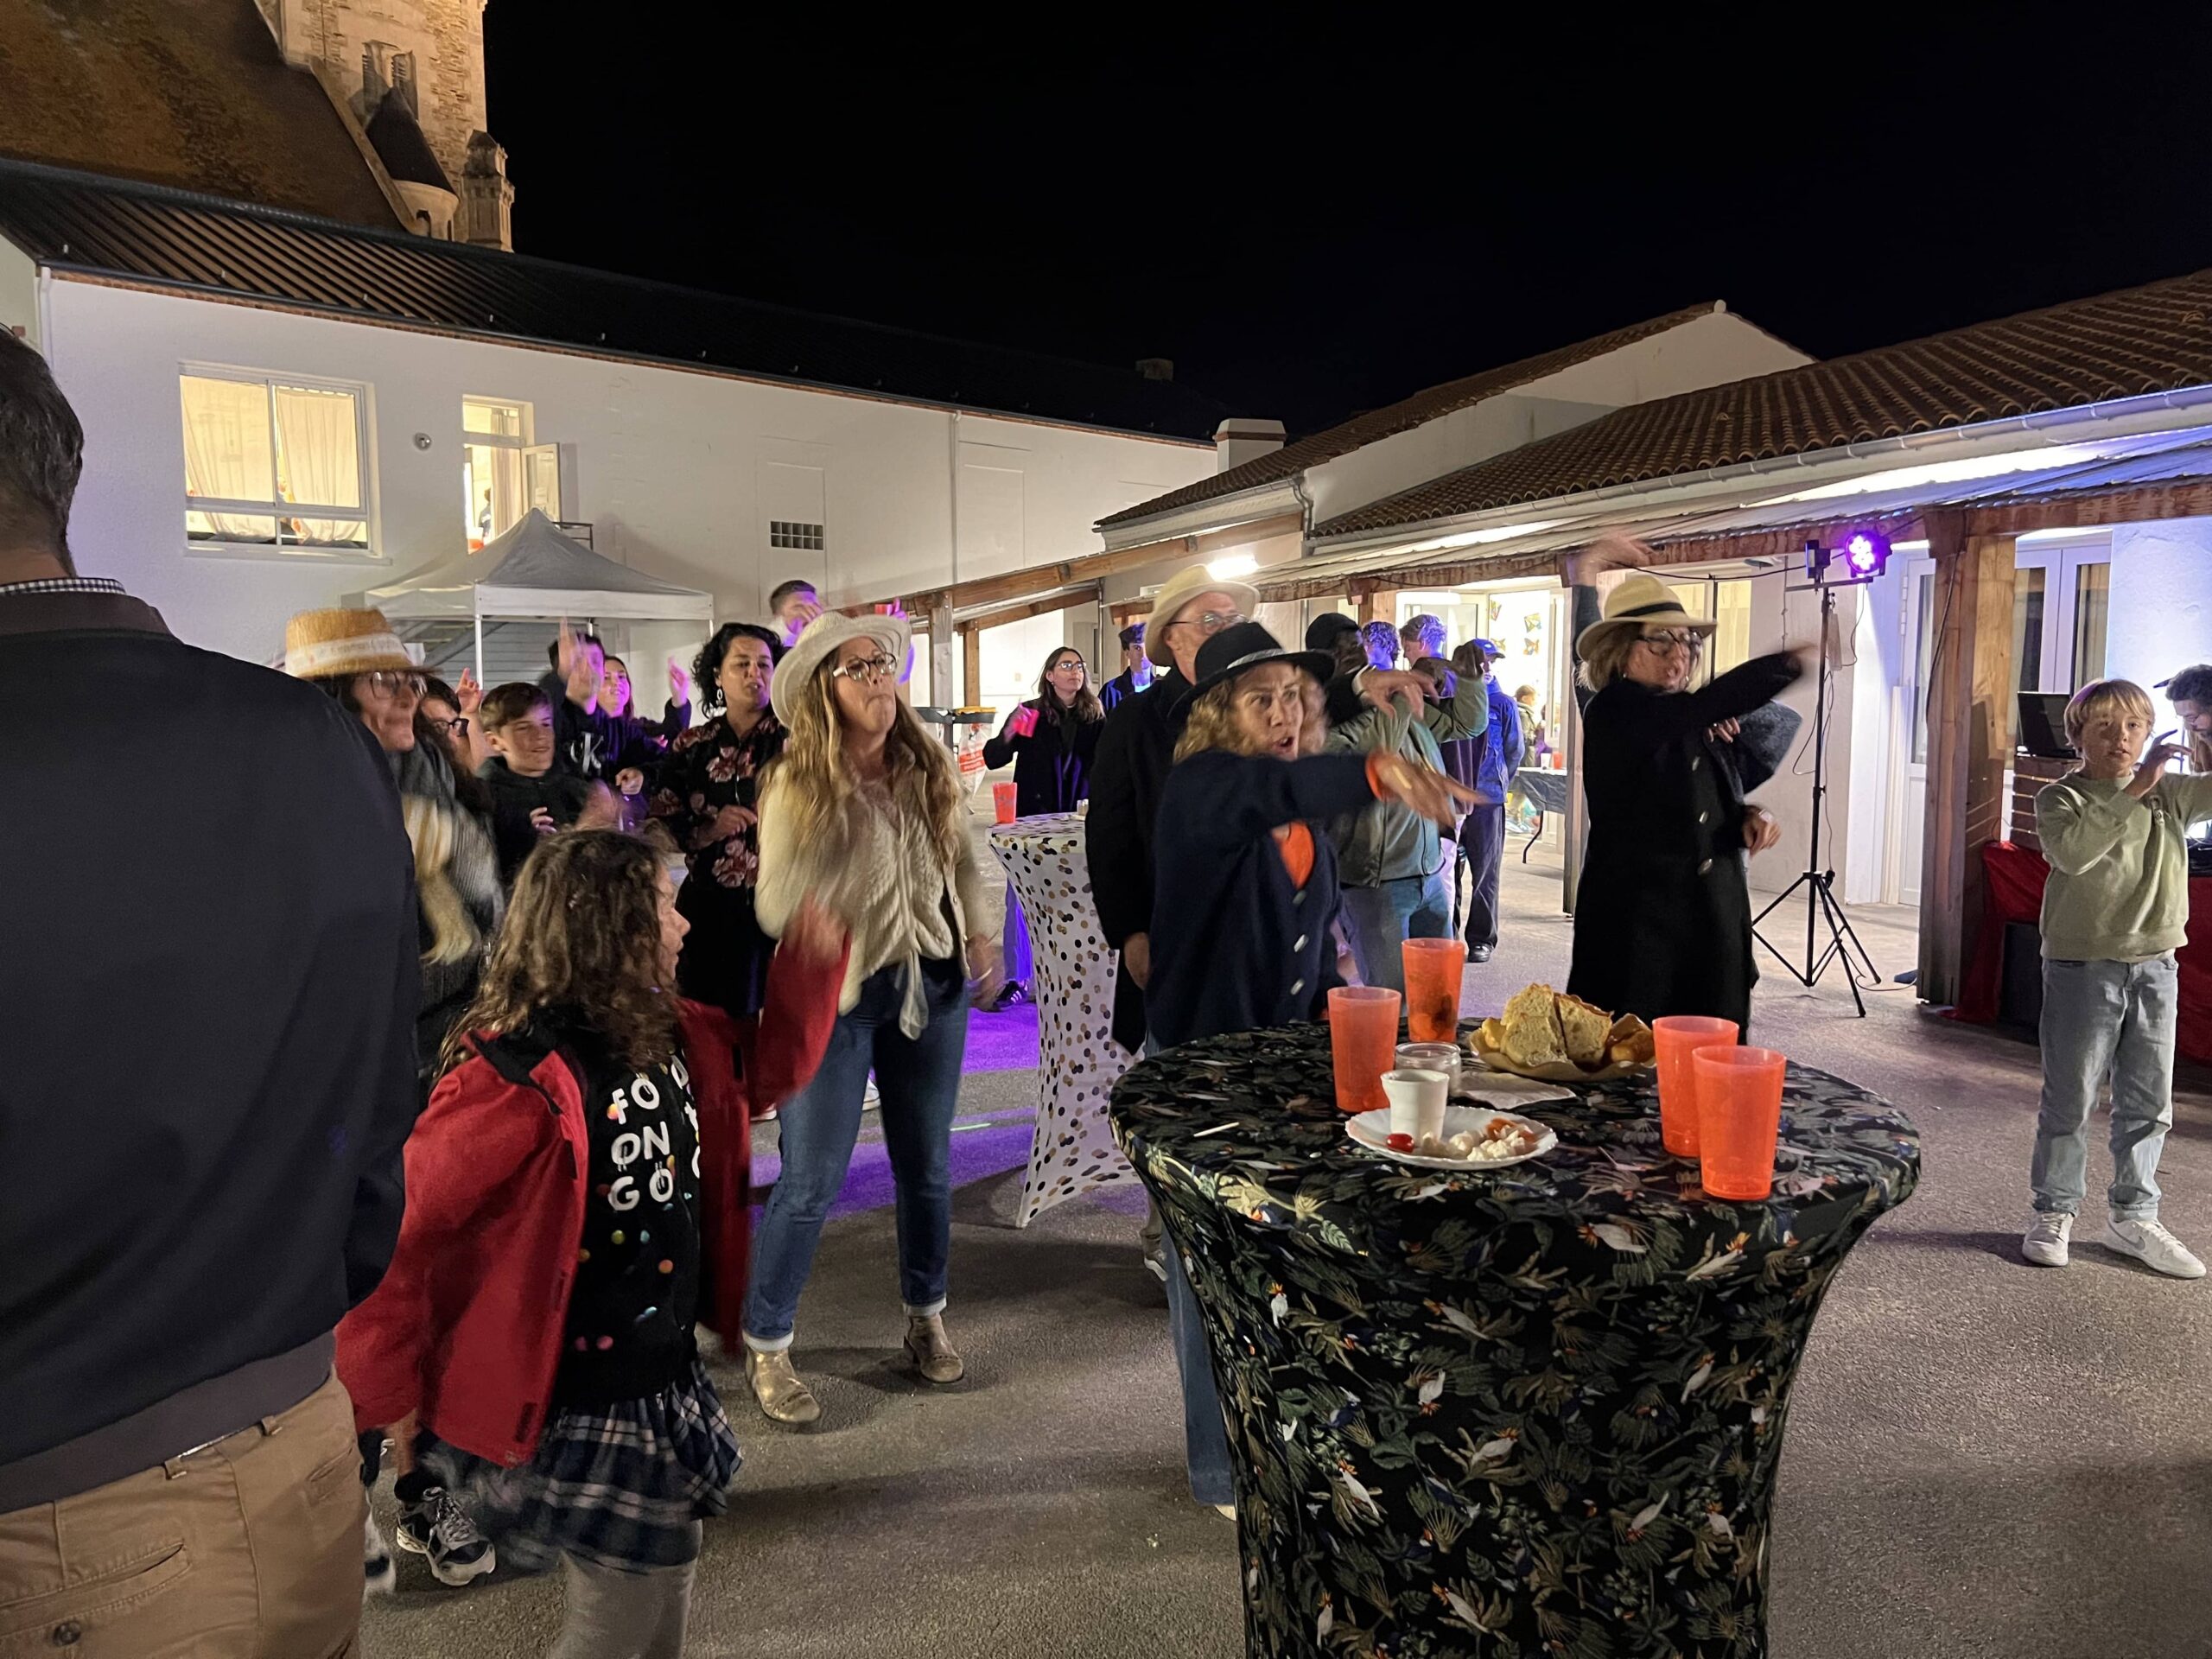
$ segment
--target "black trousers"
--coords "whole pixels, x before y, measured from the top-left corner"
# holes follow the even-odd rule
[[[1498,941],[1499,883],[1505,839],[1504,806],[1501,804],[1472,809],[1462,821],[1459,838],[1460,849],[1471,866],[1471,887],[1467,906],[1465,937],[1470,947],[1495,947]]]

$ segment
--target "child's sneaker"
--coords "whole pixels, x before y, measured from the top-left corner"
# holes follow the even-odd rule
[[[2070,1232],[2075,1218],[2070,1214],[2055,1211],[2034,1211],[2021,1247],[2022,1257],[2031,1264],[2061,1268],[2068,1264]]]
[[[2157,1220],[2126,1219],[2115,1217],[2109,1220],[2101,1242],[2108,1247],[2140,1261],[2158,1273],[2181,1279],[2196,1279],[2205,1276],[2205,1264]]]
[[[394,1560],[372,1510],[365,1516],[364,1544],[365,1594],[390,1594],[397,1590],[397,1575]]]
[[[461,1506],[443,1488],[430,1488],[419,1503],[404,1509],[397,1534],[400,1548],[427,1556],[433,1575],[442,1584],[456,1588],[496,1569],[494,1549]]]

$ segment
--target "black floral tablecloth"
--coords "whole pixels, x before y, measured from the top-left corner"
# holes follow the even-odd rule
[[[1560,1145],[1544,1159],[1491,1173],[1435,1172],[1397,1164],[1353,1148],[1332,1099],[1327,1030],[1318,1026],[1209,1039],[1136,1065],[1114,1090],[1111,1122],[1182,1250],[1202,1305],[1235,1453],[1249,1655],[1427,1659],[1553,1654],[1567,1659],[1744,1659],[1764,1654],[1768,1516],[1792,1381],[1824,1290],[1853,1243],[1917,1182],[1918,1137],[1903,1114],[1848,1083],[1798,1066],[1790,1069],[1775,1193],[1758,1204],[1713,1200],[1661,1145],[1654,1084],[1638,1079],[1586,1089],[1574,1099],[1515,1108],[1556,1129]]]

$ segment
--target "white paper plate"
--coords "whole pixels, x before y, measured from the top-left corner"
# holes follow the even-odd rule
[[[1503,1117],[1536,1134],[1539,1140],[1529,1153],[1499,1160],[1473,1160],[1428,1156],[1391,1149],[1388,1145],[1390,1113],[1386,1108],[1359,1114],[1348,1120],[1347,1134],[1362,1150],[1405,1164],[1431,1169],[1487,1171],[1507,1167],[1544,1155],[1557,1145],[1556,1135],[1550,1128],[1517,1114],[1485,1108],[1446,1105],[1444,1120],[1443,1139],[1462,1132],[1478,1132],[1492,1117]]]
[[[1452,1091],[1453,1097],[1487,1101],[1504,1109],[1554,1100],[1574,1101],[1580,1098],[1573,1089],[1561,1084],[1529,1078],[1511,1073],[1485,1070],[1477,1064],[1464,1065],[1459,1083]]]

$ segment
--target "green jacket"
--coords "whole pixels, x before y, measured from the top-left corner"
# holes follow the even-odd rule
[[[2043,900],[2041,921],[2044,957],[2056,961],[2140,961],[2175,950],[2185,943],[2189,909],[2186,836],[2190,825],[2212,817],[2212,777],[2166,777],[2141,801],[2126,793],[2123,780],[2093,779],[2077,772],[2041,790],[2035,801],[2038,841],[2051,869]]]
[[[1364,705],[1358,715],[1332,727],[1325,744],[1327,751],[1363,753],[1389,751],[1435,770],[1443,769],[1439,743],[1478,737],[1487,730],[1489,717],[1486,683],[1480,676],[1459,676],[1452,696],[1441,702],[1423,702],[1413,715],[1402,705],[1386,710]],[[1395,802],[1380,801],[1331,825],[1330,833],[1338,850],[1340,886],[1373,888],[1394,879],[1429,876],[1444,861],[1439,826]]]

